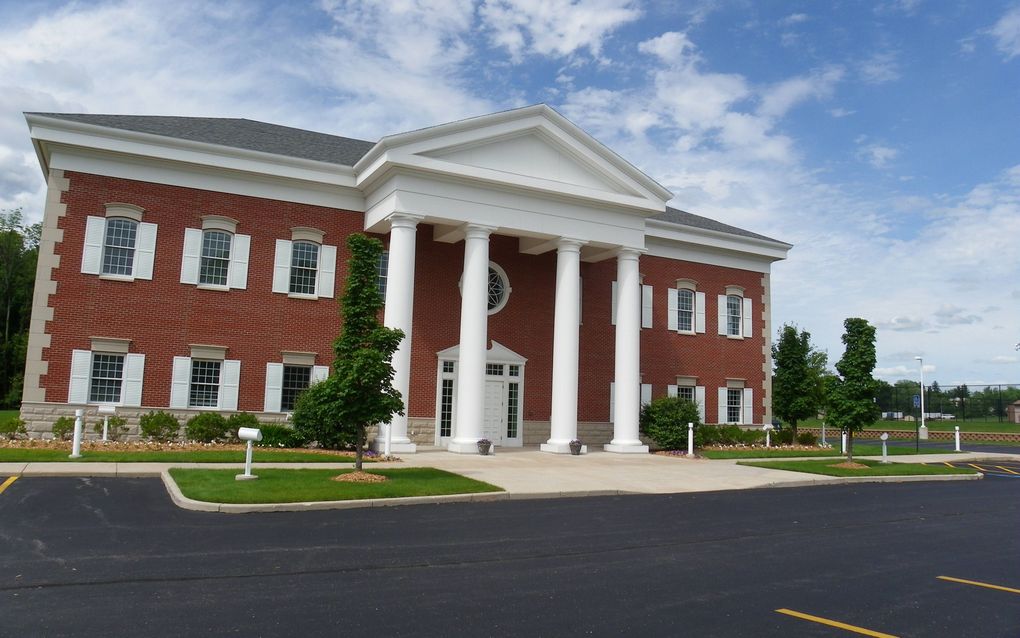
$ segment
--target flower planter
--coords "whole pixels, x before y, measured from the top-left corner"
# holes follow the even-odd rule
[[[569,442],[569,446],[571,455],[580,455],[582,450],[583,445],[581,441],[577,440],[573,440]]]
[[[484,455],[489,455],[491,447],[491,441],[486,439],[482,439],[477,442],[477,446],[479,454]]]

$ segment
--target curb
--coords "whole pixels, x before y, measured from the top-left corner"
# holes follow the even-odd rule
[[[984,479],[984,474],[976,472],[972,474],[929,475],[917,476],[894,476],[826,477],[815,480],[807,480],[769,483],[751,489],[795,487],[804,487],[824,485],[871,483],[904,483],[911,482],[980,480]]]

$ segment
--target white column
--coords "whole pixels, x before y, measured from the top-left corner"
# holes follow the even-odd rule
[[[454,435],[448,446],[449,451],[460,453],[477,453],[477,441],[481,439],[484,414],[485,371],[487,342],[489,237],[494,228],[470,224],[465,229],[464,267],[461,283],[461,311],[459,353],[459,368],[457,376],[457,412]]]
[[[541,451],[557,453],[570,453],[569,442],[577,437],[578,360],[579,352],[579,274],[581,241],[564,238],[558,242],[555,300],[551,418],[551,436],[547,443],[541,445]]]
[[[414,277],[416,246],[416,227],[422,217],[406,214],[395,214],[390,219],[391,225],[385,303],[384,326],[391,328],[397,328],[403,331],[405,336],[392,359],[394,374],[393,386],[403,397],[405,415],[395,414],[390,424],[391,453],[416,453],[416,445],[409,440],[407,423],[412,337],[412,322],[414,299]],[[373,443],[373,449],[380,451],[384,449],[385,430],[384,426]]]
[[[621,453],[648,453],[648,447],[642,444],[639,438],[640,384],[640,357],[641,291],[639,267],[639,252],[635,249],[621,248],[617,257],[617,313],[615,355],[615,396],[614,437],[610,444],[604,446],[605,451]]]

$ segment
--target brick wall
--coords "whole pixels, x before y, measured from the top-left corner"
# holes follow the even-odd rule
[[[61,265],[53,271],[58,293],[51,298],[55,316],[46,328],[53,335],[51,345],[42,352],[50,367],[41,380],[47,404],[67,402],[71,350],[90,348],[90,336],[131,339],[131,351],[146,354],[142,405],[155,408],[168,406],[173,356],[189,356],[189,343],[227,346],[227,358],[242,360],[238,409],[253,412],[262,411],[266,362],[280,362],[282,350],[317,352],[316,365],[329,365],[333,359],[331,345],[340,327],[336,301],[296,299],[271,292],[275,239],[290,239],[292,226],[309,226],[325,231],[325,243],[339,246],[336,292],[342,291],[348,256],[344,243],[346,236],[363,228],[362,213],[71,172],[69,189],[62,197],[69,213],[58,221],[64,238],[55,248]],[[654,286],[653,328],[641,330],[642,382],[653,384],[653,396],[662,396],[678,375],[695,376],[706,389],[706,420],[715,421],[717,389],[729,378],[742,378],[755,392],[754,419],[762,421],[762,370],[761,274],[645,255],[640,259],[644,284]],[[505,308],[489,318],[489,337],[526,357],[523,421],[547,424],[550,419],[555,252],[536,256],[520,254],[516,237],[492,236],[489,257],[506,271],[512,290]],[[418,440],[431,436],[435,407],[437,352],[458,343],[463,245],[434,242],[430,225],[418,226],[417,245],[411,387],[407,410]],[[611,284],[617,272],[613,260],[582,264],[582,322],[580,333],[579,421],[589,423],[590,435],[599,439],[609,417],[609,386],[613,379],[615,327],[611,323]],[[159,225],[152,280],[109,281],[80,272],[86,216],[103,216],[108,202],[124,202],[144,207],[143,221]],[[201,215],[224,215],[238,220],[237,232],[252,237],[246,290],[214,291],[180,283],[184,228],[201,228]],[[683,336],[667,329],[667,291],[680,278],[693,279],[706,297],[706,333]],[[716,298],[731,284],[742,286],[755,304],[754,338],[738,341],[717,335]]]

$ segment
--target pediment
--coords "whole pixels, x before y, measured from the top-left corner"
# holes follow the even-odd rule
[[[504,173],[511,179],[515,176],[551,181],[601,191],[630,195],[639,195],[634,189],[599,171],[573,151],[538,130],[533,130],[515,135],[426,152],[421,155],[450,163]]]
[[[492,339],[491,346],[486,352],[486,361],[489,363],[502,363],[523,365],[527,362],[526,358]],[[437,355],[438,359],[450,361],[459,361],[459,344],[453,346],[438,352]]]
[[[359,186],[369,194],[377,184],[400,172],[439,177],[458,182],[507,189],[522,189],[530,192],[618,207],[647,215],[662,211],[673,194],[545,104],[536,105],[385,137],[354,166]]]

